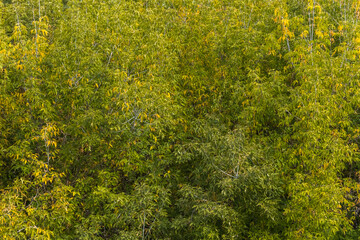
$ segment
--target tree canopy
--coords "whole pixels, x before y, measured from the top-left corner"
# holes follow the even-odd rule
[[[298,239],[358,239],[360,235],[360,155],[360,0],[121,0],[1,0],[0,8],[0,239],[251,239],[255,240]]]

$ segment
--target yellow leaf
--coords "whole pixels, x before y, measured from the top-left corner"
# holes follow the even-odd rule
[[[46,35],[47,37],[48,33],[46,30],[42,29],[41,32],[45,37]]]
[[[20,64],[16,66],[17,71],[18,70],[20,70],[24,69],[23,65],[20,65]]]

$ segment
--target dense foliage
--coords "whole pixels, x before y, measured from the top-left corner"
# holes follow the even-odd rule
[[[129,0],[1,0],[0,8],[0,239],[274,239],[358,239],[360,235],[360,155],[360,0]]]

